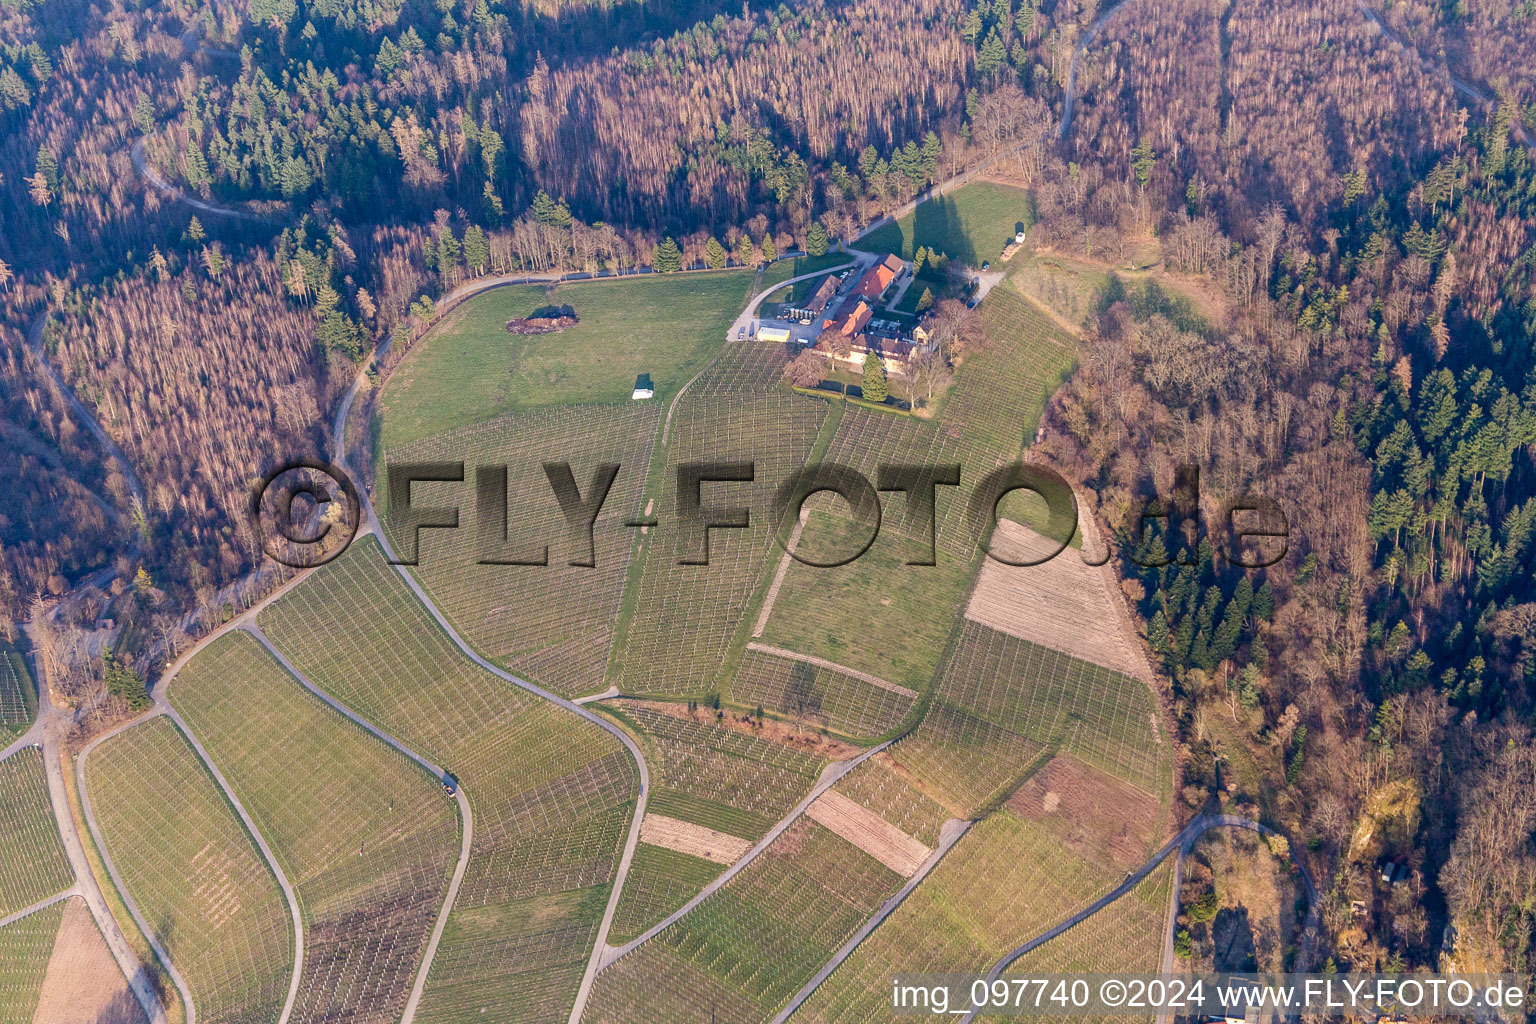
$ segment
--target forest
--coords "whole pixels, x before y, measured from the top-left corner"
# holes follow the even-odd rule
[[[1192,811],[1249,759],[1268,780],[1248,795],[1301,842],[1326,890],[1327,957],[1356,970],[1437,964],[1453,924],[1463,965],[1536,968],[1536,851],[1527,824],[1536,808],[1536,590],[1529,565],[1536,523],[1536,82],[1536,10],[1528,0],[1409,1],[1381,9],[1355,0],[1094,2],[995,0],[607,3],[554,0],[237,0],[0,2],[0,336],[0,463],[17,483],[0,495],[0,634],[103,569],[113,581],[51,639],[61,652],[105,604],[134,620],[113,658],[75,659],[73,681],[104,720],[128,710],[133,680],[219,615],[261,562],[240,512],[250,484],[282,456],[325,455],[328,416],[361,366],[387,373],[464,281],[490,274],[758,263],[812,240],[833,241],[979,161],[1035,191],[1033,245],[1104,266],[1111,278],[1083,332],[1078,370],[1051,402],[1038,451],[1091,493],[1104,523],[1172,485],[1177,465],[1199,466],[1207,525],[1227,497],[1257,491],[1281,501],[1295,529],[1282,562],[1246,573],[1213,556],[1217,540],[1193,528],[1120,536],[1122,588],[1166,677],[1185,752],[1182,796]],[[1112,274],[1151,243],[1205,303]],[[1361,852],[1356,826],[1404,789],[1419,795],[1382,833],[1390,846]],[[1377,886],[1372,858],[1392,855],[1412,866],[1406,887]],[[70,410],[70,391],[102,422],[118,458]]]

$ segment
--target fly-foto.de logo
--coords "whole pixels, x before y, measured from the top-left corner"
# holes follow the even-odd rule
[[[744,531],[767,526],[791,557],[809,566],[831,568],[856,562],[874,545],[887,515],[881,495],[904,517],[903,534],[920,542],[904,561],[908,566],[934,566],[938,559],[937,526],[941,514],[963,500],[964,526],[990,558],[1014,566],[1040,565],[1067,551],[1079,529],[1079,510],[1072,486],[1054,469],[1037,463],[1013,463],[977,475],[973,484],[958,463],[879,465],[873,480],[855,468],[832,463],[811,464],[777,481],[761,481],[755,461],[687,461],[673,466],[669,516],[636,513],[622,520],[623,527],[676,531],[677,562],[682,565],[708,567],[714,531]],[[510,466],[443,461],[390,463],[384,471],[390,524],[398,546],[394,564],[417,565],[424,530],[474,529],[474,561],[489,566],[550,566],[552,538],[514,517],[509,496]],[[336,558],[357,533],[360,513],[356,489],[344,472],[314,460],[300,460],[265,478],[250,503],[255,529],[269,558],[307,569]],[[1197,548],[1206,531],[1202,518],[1198,467],[1177,466],[1172,494],[1134,501],[1127,509],[1116,538],[1134,563],[1158,568]],[[583,466],[584,482],[569,461],[540,462],[551,498],[565,523],[564,565],[596,569],[598,562],[595,528],[624,469],[619,462]],[[1221,504],[1211,534],[1217,554],[1239,568],[1261,568],[1278,562],[1288,550],[1290,525],[1278,503],[1264,496],[1242,495]],[[782,527],[799,516],[807,499],[818,493],[837,494],[857,529],[843,549],[808,554],[785,542]],[[1033,524],[1046,543],[1026,553],[993,547],[990,543],[1004,498],[1028,491],[1043,512]],[[765,493],[764,483],[774,484],[771,499],[754,506],[748,495]],[[1085,549],[1078,557],[1096,566],[1108,560],[1107,549],[1092,557]],[[416,485],[434,485],[433,498],[422,500]]]

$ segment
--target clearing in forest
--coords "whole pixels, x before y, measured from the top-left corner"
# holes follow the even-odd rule
[[[629,403],[636,375],[649,372],[655,384],[655,403],[663,405],[715,354],[756,277],[749,269],[714,273],[662,275],[544,286],[513,286],[494,289],[471,298],[450,313],[399,363],[379,401],[380,451],[392,455],[397,448],[451,429],[533,409],[575,404]],[[572,306],[581,322],[555,335],[509,335],[505,323],[548,304]]]
[[[360,1023],[399,1019],[460,848],[458,814],[440,784],[411,762],[306,691],[246,632],[233,632],[214,641],[187,664],[170,685],[170,697],[254,821],[296,889],[305,924],[305,961],[293,1022],[316,1022],[345,1016]]]
[[[213,779],[173,722],[161,716],[129,729],[101,745],[86,763],[86,782],[106,848],[138,908],[188,984],[200,1022],[239,1022],[277,1018],[286,998],[293,970],[293,927],[288,905],[267,864]]]
[[[918,246],[927,247],[973,268],[979,268],[983,262],[997,262],[1003,248],[1014,240],[1015,231],[1028,229],[1035,221],[1033,194],[1027,189],[990,181],[973,181],[948,194],[927,200],[896,222],[884,225],[857,242],[860,249],[879,252],[894,252],[910,260]]]
[[[637,781],[634,761],[617,736],[489,672],[466,657],[432,619],[373,541],[363,542],[320,570],[262,612],[260,621],[271,639],[315,685],[458,778],[474,813],[474,834],[467,870],[423,994],[420,1017],[432,1021],[476,1019],[483,1009],[499,1019],[564,1020],[597,934],[634,809]]]

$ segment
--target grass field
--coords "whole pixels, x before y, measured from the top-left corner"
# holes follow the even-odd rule
[[[845,1024],[891,1020],[890,991],[892,974],[934,972],[985,972],[1003,953],[1067,917],[1111,889],[1120,876],[1081,859],[1064,847],[1054,827],[1023,821],[1002,809],[975,825],[880,927],[875,930],[791,1018],[798,1024]]]
[[[107,849],[135,902],[189,985],[200,1021],[256,1024],[279,1016],[293,971],[293,930],[287,903],[256,846],[189,744],[170,720],[162,717],[129,730],[105,743],[87,763],[87,783]]]
[[[910,261],[917,247],[926,246],[970,266],[979,268],[982,262],[996,261],[1004,247],[1012,241],[1015,230],[1027,230],[1034,222],[1034,202],[1029,190],[986,181],[967,183],[956,191],[918,205],[914,212],[865,236],[857,245],[861,249],[879,252],[893,251]]]
[[[232,633],[214,642],[189,663],[170,686],[170,698],[235,791],[296,888],[306,928],[305,964],[294,1021],[350,1020],[372,1022],[399,1018],[460,848],[457,811],[436,780],[303,690],[247,633]]]
[[[826,569],[792,559],[762,639],[768,644],[827,659],[918,692],[929,686],[951,627],[965,601],[967,565],[947,556],[936,566],[913,566],[906,563],[927,553],[891,529],[853,563]],[[814,561],[831,561],[855,551],[868,532],[840,515],[811,512],[796,552]],[[904,500],[898,495],[887,498],[887,508],[900,509]],[[850,411],[845,420],[881,415]]]
[[[760,582],[775,561],[773,498],[777,487],[807,461],[829,408],[828,403],[785,392],[778,383],[784,355],[780,347],[753,343],[732,346],[684,396],[673,417],[654,513],[663,525],[644,538],[641,573],[626,598],[626,613],[607,678],[625,694],[683,696],[704,694],[725,681],[719,678],[733,637]],[[700,491],[705,508],[744,507],[750,509],[751,528],[710,530],[707,565],[680,564],[701,554],[677,519],[675,466],[690,462],[754,462],[753,482],[703,484]]]
[[[663,407],[651,401],[621,406],[579,406],[535,412],[450,431],[397,450],[393,457],[405,461],[463,461],[467,466],[464,484],[421,484],[413,488],[413,501],[428,505],[460,505],[460,529],[421,531],[417,574],[435,601],[476,650],[523,676],[570,697],[601,689],[636,532],[622,523],[643,511],[641,496]],[[507,536],[515,557],[536,557],[547,546],[548,565],[484,565],[476,527],[475,473],[478,466],[506,466],[508,483]],[[588,497],[595,467],[605,462],[621,466],[593,531],[593,568],[568,564],[588,557],[585,537],[572,538],[542,464],[550,461],[567,462],[582,494]],[[411,538],[393,533],[396,552],[409,553]]]
[[[0,1022],[7,1024],[30,1024],[36,1009],[66,904],[61,902],[13,923],[0,930]]]
[[[6,916],[70,887],[73,877],[51,808],[41,752],[37,747],[26,747],[0,762],[0,917]]]
[[[564,1020],[596,935],[634,804],[636,777],[631,757],[613,735],[486,672],[463,655],[429,617],[372,541],[365,540],[261,613],[270,637],[313,683],[459,777],[475,816],[474,840],[466,876],[427,984],[418,1019],[431,1022],[482,1019],[482,1011],[502,1020]]]
[[[704,365],[724,341],[727,329],[744,304],[755,275],[746,269],[703,274],[655,275],[625,279],[565,284],[557,287],[515,286],[491,290],[461,304],[402,360],[379,401],[381,451],[387,452],[452,428],[534,409],[581,403],[628,403],[637,373],[651,374],[658,404],[664,403]],[[580,319],[579,325],[552,335],[518,336],[505,332],[506,320],[527,316],[543,304],[570,304]]]
[[[23,733],[29,728],[36,713],[36,697],[31,678],[20,654],[0,640],[0,744]]]
[[[584,1019],[594,1024],[629,1024],[634,1021],[705,1022],[712,1018],[742,1024],[768,1020],[899,885],[902,878],[822,826],[802,818],[736,877],[674,925],[599,975]]]
[[[822,726],[852,738],[866,740],[886,733],[899,726],[913,706],[913,698],[872,684],[855,676],[762,651],[746,650],[727,694],[734,705],[749,708],[761,706],[767,711]]]
[[[893,757],[961,817],[968,815],[1016,788],[1028,773],[1042,765],[1046,755],[1059,749],[1161,801],[1169,788],[1169,752],[1154,737],[1152,726],[1156,709],[1144,684],[1112,671],[992,630],[967,620],[930,709],[915,731],[892,748]]]
[[[780,282],[804,275],[851,263],[853,258],[846,253],[830,252],[820,256],[803,256],[779,260],[765,267],[756,288],[759,292],[767,289]],[[819,278],[794,284],[791,296],[776,294],[768,296],[771,301],[799,301],[810,294],[821,283]]]

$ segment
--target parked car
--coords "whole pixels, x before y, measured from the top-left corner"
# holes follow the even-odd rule
[[[459,781],[457,776],[451,772],[445,772],[443,779],[443,785],[446,793],[450,796],[455,796],[458,791]]]

